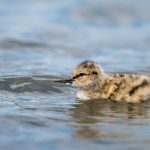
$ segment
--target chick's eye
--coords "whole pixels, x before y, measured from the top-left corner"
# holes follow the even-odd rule
[[[94,71],[91,73],[96,75],[99,74],[95,71]]]
[[[88,74],[82,73],[81,74],[80,72],[79,77],[82,77],[83,76]]]

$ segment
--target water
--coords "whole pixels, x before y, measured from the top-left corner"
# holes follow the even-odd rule
[[[86,59],[96,60],[103,67],[106,72],[132,72],[150,74],[150,12],[149,8],[150,0],[128,0],[124,1],[116,0],[71,0],[73,1],[65,0],[28,0],[24,1],[16,0],[0,0],[0,119],[0,149],[23,150],[29,149],[44,150],[50,149],[55,150],[112,149],[113,150],[121,149],[125,150],[130,149],[149,149],[150,143],[150,102],[146,102],[141,104],[123,104],[110,101],[93,101],[81,102],[75,98],[76,89],[67,85],[53,82],[54,80],[69,77],[71,72],[77,64]]]

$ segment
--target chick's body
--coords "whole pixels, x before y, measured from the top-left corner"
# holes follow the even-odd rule
[[[77,86],[81,90],[77,93],[77,97],[84,100],[91,99],[109,99],[119,101],[132,102],[134,103],[144,101],[150,99],[150,77],[148,76],[143,75],[125,74],[115,74],[111,75],[105,74],[99,65],[92,61],[85,61],[76,67],[72,74],[73,80],[73,85]]]

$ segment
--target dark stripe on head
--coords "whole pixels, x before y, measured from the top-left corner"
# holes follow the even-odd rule
[[[89,74],[81,73],[77,75],[72,78],[75,79],[81,77],[85,75],[87,75]]]
[[[98,73],[94,71],[93,70],[92,74],[80,73],[77,75],[72,78],[74,79],[87,75],[97,75]]]
[[[140,84],[130,89],[132,90],[129,91],[129,95],[132,96],[134,94],[135,94],[136,91],[138,91],[138,89],[143,88],[149,85],[150,83],[150,82],[149,82],[145,80],[142,80],[144,81]]]

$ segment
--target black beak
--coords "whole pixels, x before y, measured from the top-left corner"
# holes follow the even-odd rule
[[[62,83],[67,83],[72,84],[73,83],[73,79],[65,79],[63,80],[57,80],[53,82],[57,82]]]

